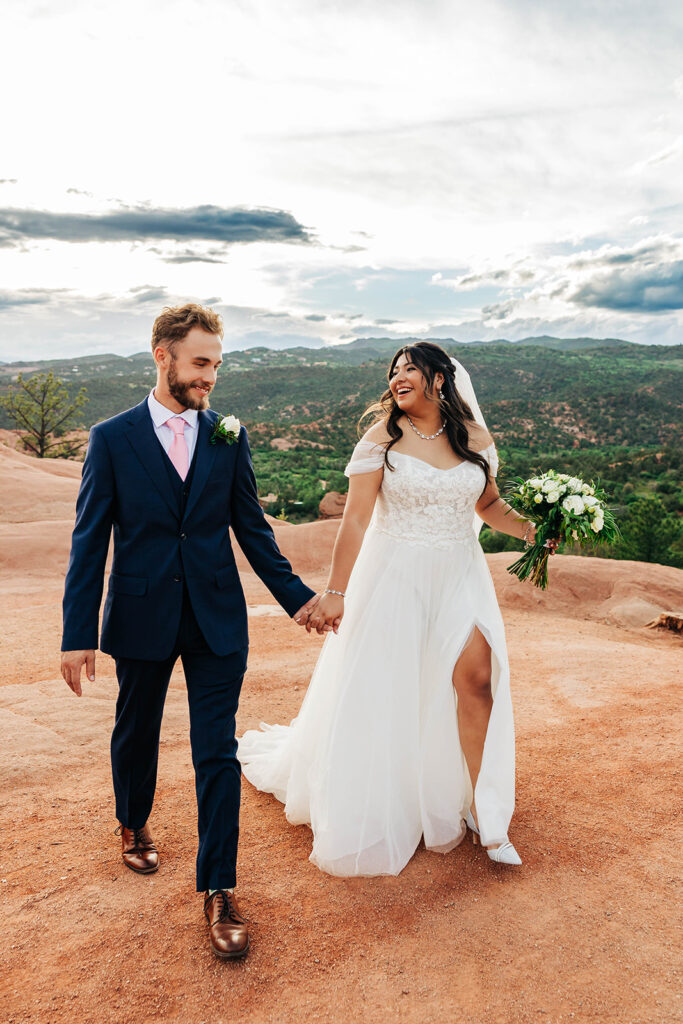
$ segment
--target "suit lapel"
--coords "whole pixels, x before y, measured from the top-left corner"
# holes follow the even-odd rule
[[[218,444],[210,445],[210,439],[215,419],[208,411],[200,411],[198,415],[198,433],[194,458],[194,471],[185,509],[184,518],[188,518],[197,502],[207,481],[218,452]]]
[[[146,399],[140,404],[132,409],[125,432],[136,455],[176,518],[178,518],[178,503],[172,487],[164,460],[166,456],[156,435]]]

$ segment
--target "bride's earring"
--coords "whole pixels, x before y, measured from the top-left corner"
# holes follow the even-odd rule
[[[439,397],[442,402],[444,400],[444,396],[443,391],[441,388],[439,391]]]

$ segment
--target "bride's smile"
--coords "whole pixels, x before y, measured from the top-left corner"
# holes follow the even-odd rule
[[[413,363],[407,355],[402,353],[394,364],[389,374],[389,388],[398,408],[412,419],[414,423],[419,424],[425,434],[433,434],[441,425],[441,416],[437,396],[443,378],[437,374],[431,385],[421,370]]]

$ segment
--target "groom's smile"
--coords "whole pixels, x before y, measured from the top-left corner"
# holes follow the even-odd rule
[[[168,368],[167,383],[168,391],[178,404],[187,409],[205,409],[209,407],[208,397],[213,388],[213,384],[197,380],[185,381],[181,379],[177,369],[177,360],[173,358]]]

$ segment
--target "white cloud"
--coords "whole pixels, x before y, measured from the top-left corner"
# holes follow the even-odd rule
[[[285,315],[332,342],[347,328],[333,318],[338,309],[367,315],[366,327],[387,318],[423,331],[432,323],[476,322],[483,307],[506,311],[504,322],[540,314],[555,323],[570,313],[558,264],[573,244],[594,252],[606,243],[628,249],[645,223],[649,233],[680,233],[680,45],[683,8],[656,0],[644,7],[632,0],[600,10],[590,3],[533,5],[526,0],[467,3],[448,0],[351,0],[342,6],[329,0],[253,0],[247,4],[211,0],[108,4],[76,0],[62,5],[8,4],[0,89],[13,100],[3,110],[5,149],[0,207],[103,217],[120,208],[175,209],[259,207],[286,212],[314,238],[310,246],[264,241],[223,251],[207,241],[80,243],[33,239],[21,252],[0,249],[0,279],[9,293],[64,289],[88,304],[110,293],[123,309],[141,282],[153,282],[174,297],[213,296],[230,306]],[[28,347],[47,331],[53,346],[72,344],[68,316],[81,321],[79,302],[60,299],[60,316],[40,323],[37,303],[26,304],[21,336]],[[77,340],[85,350],[107,337],[107,316],[116,315],[106,305]],[[0,307],[1,355],[17,336],[16,312]],[[407,294],[390,282],[408,271],[424,271],[424,285]],[[661,314],[652,320],[653,336],[661,329]],[[630,327],[641,331],[643,311]]]
[[[683,135],[680,135],[668,144],[643,160],[637,162],[631,169],[633,174],[641,174],[645,172],[649,169],[669,161],[678,156],[683,152]]]

